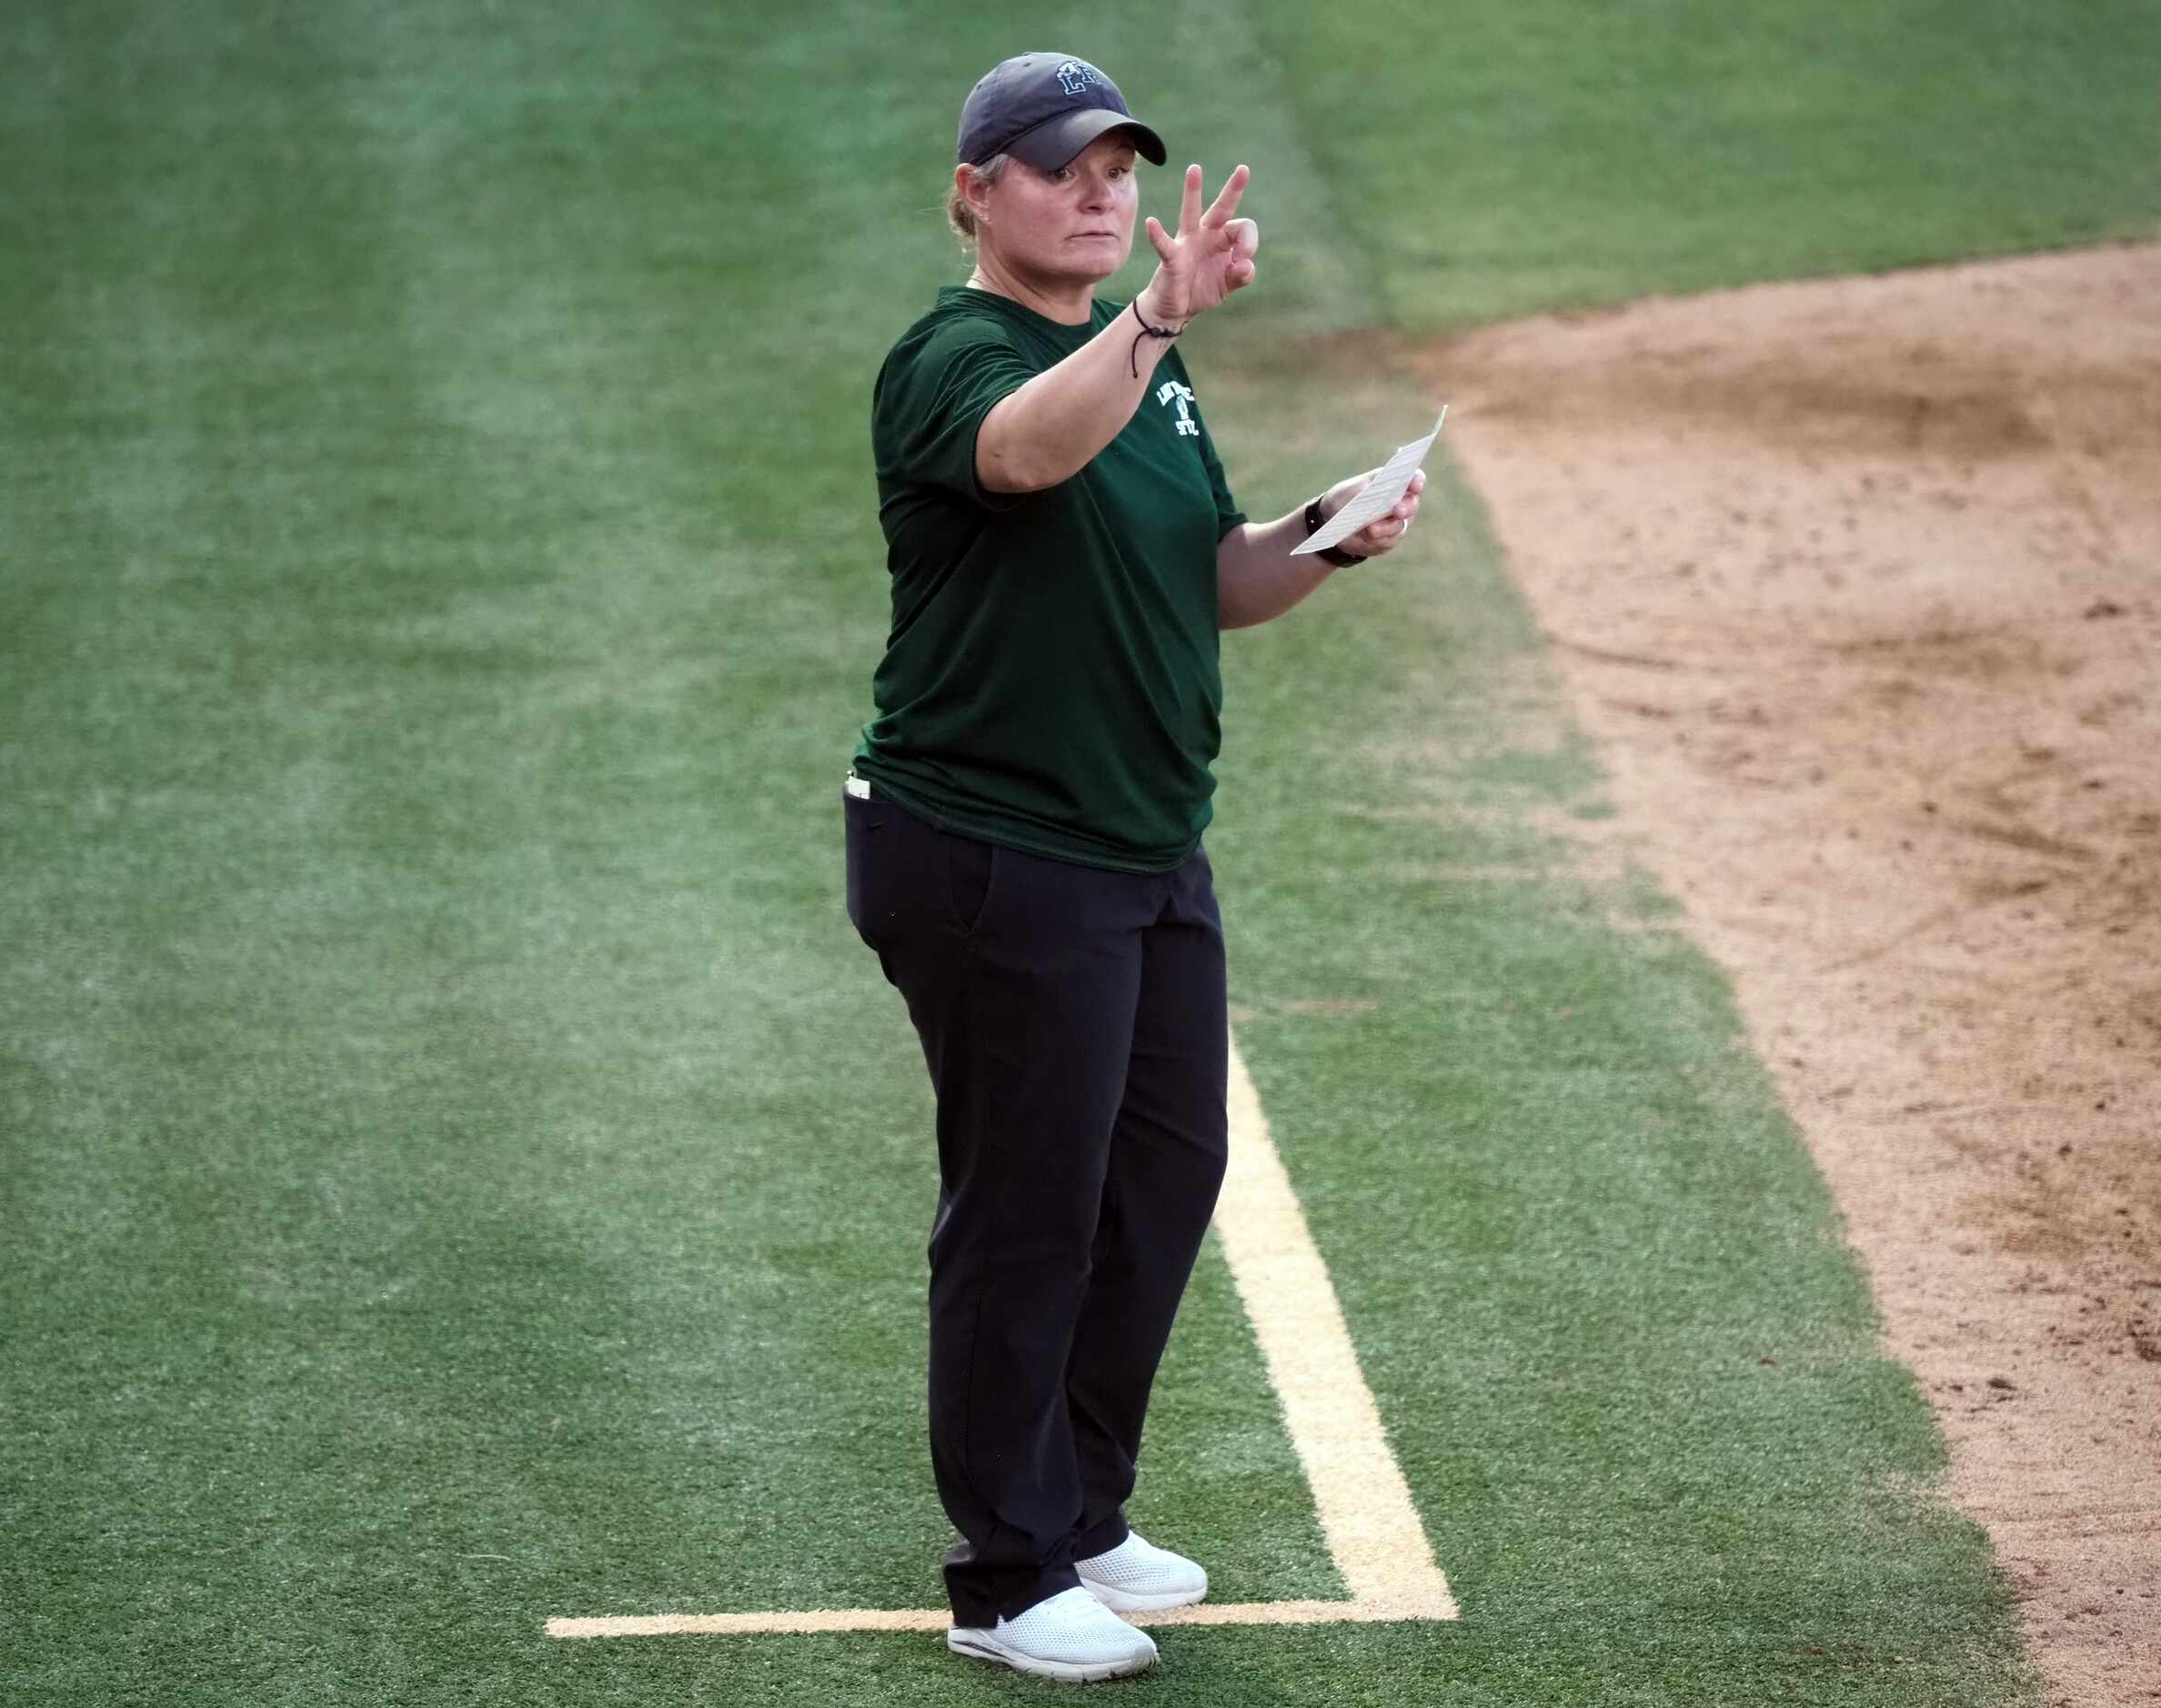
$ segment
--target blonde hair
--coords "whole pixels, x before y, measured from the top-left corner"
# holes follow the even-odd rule
[[[973,246],[977,237],[976,221],[958,180],[950,186],[946,208],[948,224],[966,246]],[[995,186],[1011,156],[1000,152],[980,163],[970,163],[970,169],[972,179],[989,187]]]

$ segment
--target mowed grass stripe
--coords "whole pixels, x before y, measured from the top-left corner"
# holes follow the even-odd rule
[[[1351,7],[1247,0],[1258,35],[1286,75],[1302,130],[1339,196],[1362,266],[1397,327],[1412,330],[1784,277],[1833,275],[2152,235],[2161,230],[2161,104],[2153,100],[2153,68],[2161,62],[2161,11],[2144,0],[2095,0],[2040,8],[2017,0],[1864,0],[1825,10],[1774,0],[1672,0],[1599,6],[1574,0],[1523,0],[1502,8],[1457,0],[1364,0]]]
[[[115,377],[109,402],[167,468],[125,551],[50,506],[26,505],[52,583],[41,692],[65,705],[106,639],[116,566],[196,575],[203,674],[146,705],[127,654],[98,686],[126,721],[13,748],[72,813],[106,812],[131,865],[103,888],[46,820],[13,816],[49,896],[37,983],[17,989],[10,1040],[34,1064],[104,1052],[66,1080],[9,1073],[38,1220],[18,1226],[41,1285],[11,1301],[24,1361],[8,1479],[34,1535],[119,1539],[11,1552],[11,1603],[40,1610],[8,1660],[25,1685],[125,1701],[137,1678],[213,1691],[252,1677],[407,1699],[476,1667],[522,1693],[538,1615],[551,1606],[923,1601],[945,1542],[920,1446],[920,1245],[931,1208],[928,1097],[912,1041],[837,908],[838,772],[882,621],[836,622],[770,504],[780,468],[847,480],[868,374],[805,335],[800,371],[739,369],[739,338],[711,338],[716,272],[742,260],[729,218],[677,202],[684,138],[735,171],[737,107],[718,139],[653,99],[656,77],[704,114],[723,67],[803,45],[667,15],[587,45],[583,13],[507,44],[490,25],[359,10],[271,35],[269,15],[213,18],[202,39],[225,55],[256,46],[285,69],[258,101],[155,32],[85,29],[55,83],[136,100],[131,49],[168,73],[134,126],[204,136],[178,182],[141,187],[136,152],[103,161],[159,216],[89,265],[141,299],[93,319],[61,288],[22,339],[89,356],[148,347],[170,388]],[[1332,1594],[1338,1586],[1227,1277],[1212,1254],[1194,1289],[1189,1403],[1208,1434],[1155,1509],[1231,1528],[1251,1545],[1218,1574],[1234,1595]],[[25,408],[20,478],[124,494],[127,472]],[[643,89],[653,133],[568,150],[628,85]],[[246,221],[245,246],[190,246],[186,197]],[[130,1010],[123,1022],[69,990],[100,956]],[[613,175],[649,160],[659,206],[624,213]],[[199,794],[128,787],[127,767],[192,771]],[[869,517],[850,497],[849,563],[875,576]],[[803,311],[797,285],[769,268],[775,326]],[[769,183],[756,160],[723,194],[749,206]],[[258,205],[231,188],[256,171],[288,186]],[[803,375],[848,393],[847,415],[807,399]],[[139,601],[149,658],[175,614]],[[262,481],[228,501],[217,468]],[[80,1340],[86,1302],[117,1318]]]

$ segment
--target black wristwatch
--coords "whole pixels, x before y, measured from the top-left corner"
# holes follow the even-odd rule
[[[1340,547],[1323,548],[1314,554],[1333,567],[1343,568],[1362,563],[1367,560],[1364,556],[1346,551]],[[1321,497],[1317,497],[1309,502],[1304,512],[1304,526],[1309,538],[1323,526]]]

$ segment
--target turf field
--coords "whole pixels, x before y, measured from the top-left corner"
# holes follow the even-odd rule
[[[960,262],[937,217],[958,99],[1000,54],[1054,43],[1101,61],[1181,156],[1253,164],[1264,285],[1186,347],[1241,500],[1272,514],[1424,427],[1428,400],[1332,334],[1708,282],[2156,228],[2154,120],[2132,71],[2152,15],[2133,5],[1864,5],[1850,37],[1771,5],[1302,9],[1272,4],[1041,9],[994,38],[958,5],[735,11],[689,4],[19,4],[0,19],[0,1231],[7,1262],[0,1403],[0,1701],[48,1703],[960,1703],[1042,1690],[909,1633],[549,1641],[557,1615],[933,1606],[946,1540],[921,1447],[922,1250],[932,1193],[928,1089],[905,1018],[841,914],[838,788],[886,618],[864,414],[878,357]],[[1461,1620],[1176,1632],[1145,1692],[1177,1703],[2002,1704],[2030,1696],[1983,1539],[1935,1494],[1943,1449],[1908,1378],[1878,1356],[1867,1290],[1711,970],[1640,878],[1585,859],[1567,828],[1602,817],[1601,782],[1468,498],[1439,467],[1416,545],[1275,626],[1231,638],[1217,861],[1241,1046]],[[1136,1519],[1210,1562],[1221,1600],[1332,1599],[1343,1592],[1247,1317],[1211,1245],[1165,1368]]]

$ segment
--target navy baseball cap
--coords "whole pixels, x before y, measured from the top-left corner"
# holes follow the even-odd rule
[[[1119,127],[1131,132],[1138,152],[1158,166],[1166,163],[1167,150],[1154,131],[1133,118],[1118,87],[1095,66],[1069,55],[1040,51],[1005,59],[978,82],[964,105],[959,126],[957,162],[977,164],[1004,152],[1042,170],[1064,166],[1103,133]]]

